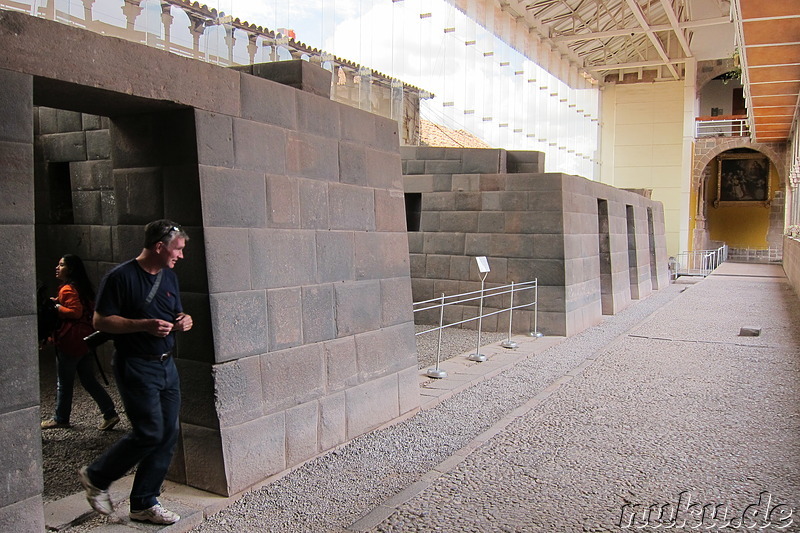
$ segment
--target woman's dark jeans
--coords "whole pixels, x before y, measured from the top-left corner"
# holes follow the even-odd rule
[[[107,418],[115,413],[115,408],[112,400],[107,392],[97,380],[95,376],[94,362],[88,354],[78,359],[56,350],[57,364],[57,392],[55,416],[55,421],[64,424],[69,424],[72,409],[75,373],[77,373],[81,384],[98,405],[103,416]]]

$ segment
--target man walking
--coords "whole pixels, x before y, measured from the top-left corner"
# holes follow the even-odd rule
[[[113,361],[115,378],[132,430],[87,467],[79,471],[80,480],[86,491],[88,503],[99,513],[108,515],[114,511],[108,490],[110,485],[137,465],[137,469],[130,494],[130,519],[160,524],[172,524],[181,519],[179,515],[162,507],[157,499],[173,455],[178,436],[180,399],[179,379],[173,357],[176,333],[191,330],[192,318],[183,312],[177,278],[172,270],[178,260],[183,258],[183,250],[189,237],[179,225],[169,220],[156,220],[145,226],[144,247],[138,257],[125,262],[111,270],[102,280],[99,288],[93,322],[96,330],[113,334],[115,350]]]

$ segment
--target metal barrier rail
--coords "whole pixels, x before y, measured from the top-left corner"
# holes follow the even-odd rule
[[[508,338],[501,345],[507,348],[516,348],[517,344],[511,340],[513,317],[513,310],[534,306],[534,331],[530,334],[535,337],[543,336],[538,331],[538,278],[531,281],[501,286],[447,296],[443,292],[441,297],[413,303],[413,313],[418,313],[439,309],[439,325],[434,327],[417,332],[416,336],[437,331],[439,332],[437,345],[436,366],[427,370],[427,376],[435,378],[443,378],[447,375],[445,371],[439,368],[440,363],[442,331],[447,328],[461,325],[473,321],[478,320],[478,335],[476,351],[467,358],[479,362],[486,361],[486,356],[480,354],[480,343],[482,323],[482,318],[509,312]],[[444,313],[446,306],[459,305],[479,301],[479,311],[477,316],[461,320],[448,324],[444,324]],[[503,296],[509,294],[509,307],[483,314],[483,303],[485,299]],[[534,298],[532,302],[514,305],[514,297],[517,292],[534,290]]]
[[[699,276],[706,277],[722,263],[727,260],[729,248],[726,244],[714,250],[704,250],[681,252],[674,257],[674,268],[671,269],[673,280],[681,276]]]

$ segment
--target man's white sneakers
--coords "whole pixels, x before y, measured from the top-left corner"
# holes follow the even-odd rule
[[[135,511],[131,510],[129,515],[130,519],[138,521],[148,522],[156,524],[173,524],[180,520],[180,516],[176,513],[166,509],[161,504],[157,504],[149,508],[139,511]]]
[[[96,487],[89,478],[86,465],[78,471],[80,480],[86,492],[86,497],[88,502],[93,509],[99,513],[105,515],[110,515],[114,510],[113,505],[108,490],[103,490]]]

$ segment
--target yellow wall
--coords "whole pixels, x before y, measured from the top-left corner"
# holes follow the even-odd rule
[[[608,85],[603,88],[602,108],[601,181],[619,188],[641,188],[652,189],[652,199],[664,204],[668,255],[674,255],[681,251],[681,224],[689,205],[688,187],[683,187],[684,128],[684,82],[672,82]]]
[[[722,241],[735,248],[756,248],[763,249],[768,248],[767,235],[769,229],[770,215],[770,209],[761,202],[753,202],[747,205],[721,205],[716,208],[709,204],[707,206],[707,226],[710,238],[717,241]],[[710,162],[711,175],[706,191],[706,202],[712,202],[716,195],[717,181],[717,159]],[[770,161],[770,198],[774,197],[774,193],[778,188],[779,177],[775,167]]]

